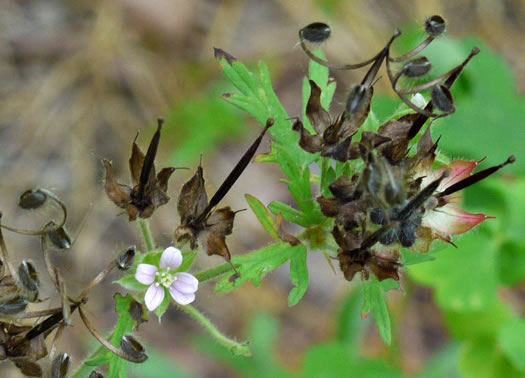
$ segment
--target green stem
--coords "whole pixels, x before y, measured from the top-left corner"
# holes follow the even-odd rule
[[[180,305],[174,302],[178,307],[189,315],[208,331],[211,336],[220,344],[230,350],[233,354],[237,356],[250,357],[252,356],[251,350],[247,342],[240,343],[233,340],[222,334],[216,327],[213,323],[194,307],[190,305]]]
[[[195,274],[195,277],[201,282],[207,281],[218,277],[230,271],[232,271],[232,267],[229,263],[225,263],[220,265],[200,272]]]
[[[153,238],[150,226],[149,221],[145,219],[140,218],[136,220],[138,224],[143,237],[146,249],[146,252],[150,252],[154,250],[155,248],[155,242]]]

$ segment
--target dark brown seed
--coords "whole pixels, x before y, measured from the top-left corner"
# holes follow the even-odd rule
[[[31,261],[23,260],[18,268],[18,277],[22,286],[22,290],[27,293],[22,294],[27,299],[32,302],[38,297],[39,286],[40,282],[39,283],[38,273],[35,268]]]
[[[451,112],[455,109],[452,96],[450,91],[445,85],[440,85],[433,88],[431,95],[433,104],[440,110],[447,113]]]
[[[45,229],[52,229],[48,232],[46,234],[50,242],[57,248],[61,250],[69,249],[72,244],[72,239],[67,231],[64,226],[60,227],[59,229],[55,229],[57,223],[51,221],[46,224]]]
[[[124,271],[128,270],[133,264],[136,253],[136,248],[135,246],[131,246],[124,251],[117,257],[117,261],[116,261],[118,269]]]
[[[331,28],[327,24],[319,22],[315,22],[307,26],[300,30],[300,34],[303,39],[309,42],[314,43],[321,43],[326,41],[330,36],[331,32]]]
[[[7,301],[5,301],[0,303],[0,314],[12,315],[15,314],[19,313],[25,310],[27,306],[28,302],[27,299],[17,296]]]
[[[42,191],[38,189],[26,190],[19,198],[18,206],[23,209],[36,209],[40,207],[45,203],[47,199],[47,195]]]
[[[433,37],[437,37],[442,34],[445,30],[446,26],[446,22],[445,21],[442,17],[438,15],[435,15],[430,17],[425,20],[425,29],[428,34]]]
[[[138,363],[145,362],[148,358],[144,348],[132,335],[125,335],[121,340],[121,349],[129,356]]]
[[[408,77],[413,78],[421,77],[426,74],[431,70],[432,66],[429,60],[425,57],[421,57],[412,60],[406,63],[403,68],[403,74]]]
[[[66,377],[71,364],[71,357],[66,353],[64,353],[59,355],[53,360],[51,370],[51,377],[54,378],[64,378]]]

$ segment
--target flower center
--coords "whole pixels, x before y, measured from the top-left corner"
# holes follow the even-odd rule
[[[168,269],[170,268],[163,268],[165,269],[160,269],[156,274],[156,285],[158,286],[162,286],[169,289],[172,285],[177,279],[177,278],[174,272],[173,273]]]

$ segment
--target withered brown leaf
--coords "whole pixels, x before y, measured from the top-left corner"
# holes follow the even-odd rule
[[[138,146],[135,139],[132,146],[132,152],[129,161],[129,166],[131,175],[132,187],[117,182],[113,172],[111,162],[104,158],[104,164],[106,173],[105,178],[105,190],[107,195],[112,202],[120,208],[126,210],[130,221],[134,221],[137,217],[144,218],[150,218],[156,208],[166,204],[170,198],[167,194],[168,181],[175,168],[173,167],[164,168],[157,175],[156,172],[154,162],[157,152],[160,139],[162,126],[164,121],[159,118],[157,130],[152,139],[145,156]]]
[[[232,233],[234,218],[236,213],[228,206],[214,210],[243,172],[253,157],[266,132],[274,123],[274,119],[268,119],[266,126],[242,157],[209,201],[205,187],[202,165],[200,164],[193,177],[182,186],[178,202],[178,211],[181,221],[175,232],[174,236],[177,243],[189,242],[192,249],[197,249],[199,242],[208,255],[219,255],[228,261],[232,259],[225,240],[226,236]]]

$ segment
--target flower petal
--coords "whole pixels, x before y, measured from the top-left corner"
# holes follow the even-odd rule
[[[438,190],[441,191],[462,180],[470,176],[472,172],[482,161],[470,161],[458,160],[452,162],[448,167],[449,172],[449,176],[443,179],[439,186]]]
[[[145,297],[145,304],[149,311],[154,311],[163,302],[165,295],[165,291],[163,287],[157,286],[154,284],[150,286],[146,292]]]
[[[189,304],[195,300],[195,294],[193,293],[182,293],[172,287],[170,290],[170,293],[173,299],[178,303],[182,305],[186,305]]]
[[[465,233],[478,225],[487,219],[495,218],[494,217],[490,217],[483,214],[472,214],[454,206],[448,205],[435,209],[431,211],[423,217],[423,226],[429,227],[436,232],[445,235],[456,235]]]
[[[149,285],[153,283],[155,280],[155,274],[157,273],[158,269],[156,266],[148,264],[138,264],[136,272],[135,277],[138,282],[145,285]]]
[[[194,292],[198,290],[198,287],[199,283],[198,279],[191,274],[189,273],[184,272],[180,272],[174,276],[178,279],[174,282],[178,282],[192,288]]]
[[[165,249],[161,257],[160,262],[160,268],[169,268],[172,270],[176,270],[181,266],[183,259],[182,255],[180,250],[172,246]]]
[[[188,294],[196,292],[196,291],[195,287],[184,282],[176,280],[172,285],[172,287],[173,289],[185,294]]]

